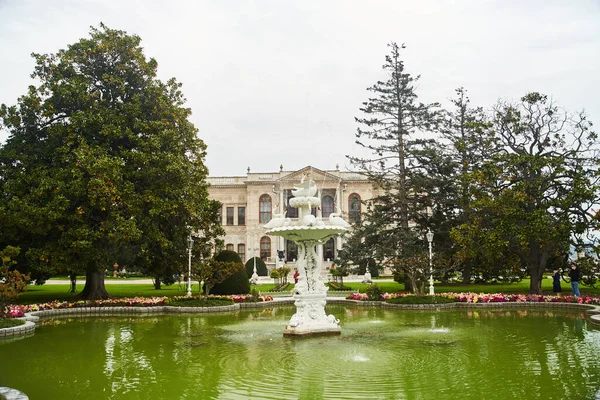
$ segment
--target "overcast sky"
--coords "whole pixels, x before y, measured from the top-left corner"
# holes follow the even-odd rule
[[[381,68],[391,40],[408,45],[403,54],[408,73],[422,76],[417,91],[422,102],[440,101],[446,107],[456,87],[465,86],[474,105],[490,108],[499,98],[516,100],[531,90],[548,94],[569,111],[585,110],[600,127],[600,0],[379,0],[361,1],[297,0],[215,1],[85,0],[0,0],[0,103],[13,104],[26,91],[34,65],[30,53],[52,53],[88,35],[90,26],[103,22],[112,28],[140,35],[146,55],[158,61],[160,79],[174,77],[181,82],[193,114],[191,118],[208,147],[207,163],[211,176],[244,175],[248,166],[254,173],[296,169],[309,165],[323,169],[350,169],[345,154],[357,154],[354,116],[360,116],[359,108],[369,95],[365,89],[384,77]],[[0,143],[7,139],[7,132],[0,132]]]

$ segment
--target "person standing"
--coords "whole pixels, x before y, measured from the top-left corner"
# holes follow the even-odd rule
[[[579,286],[580,276],[580,271],[576,264],[572,263],[571,265],[571,269],[569,272],[569,276],[571,280],[572,294],[575,296],[580,296]]]
[[[555,269],[552,277],[553,279],[553,291],[555,295],[559,296],[562,291],[561,284],[561,275],[559,270]]]

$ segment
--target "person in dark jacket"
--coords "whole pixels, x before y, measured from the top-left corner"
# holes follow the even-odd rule
[[[577,267],[575,263],[571,264],[571,269],[569,272],[569,276],[571,280],[572,294],[575,296],[580,296],[579,286],[580,276],[580,271],[578,267]]]
[[[561,284],[561,275],[559,270],[555,268],[553,276],[553,291],[555,295],[559,296],[562,291]]]

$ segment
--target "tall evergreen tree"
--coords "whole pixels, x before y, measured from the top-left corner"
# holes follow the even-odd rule
[[[352,164],[383,190],[383,194],[371,200],[370,211],[364,214],[364,218],[370,222],[370,232],[377,232],[377,244],[378,254],[372,257],[378,259],[393,259],[410,254],[416,245],[415,251],[421,251],[423,246],[422,233],[409,228],[409,224],[422,218],[427,202],[423,189],[426,185],[427,178],[422,160],[424,156],[424,148],[432,139],[426,137],[427,133],[433,132],[437,127],[439,116],[439,103],[425,104],[418,102],[415,85],[420,76],[413,77],[406,71],[400,52],[404,47],[393,42],[389,44],[390,52],[385,58],[385,63],[382,67],[387,76],[386,80],[380,81],[366,89],[374,95],[366,101],[360,109],[365,116],[354,118],[358,125],[356,136],[356,144],[372,153],[371,157],[347,156]]]
[[[431,170],[430,175],[437,177],[432,188],[427,191],[437,198],[431,201],[435,211],[441,214],[441,220],[435,232],[443,232],[444,236],[449,239],[451,229],[470,220],[473,216],[471,204],[473,200],[474,186],[472,179],[473,172],[480,170],[484,162],[490,160],[492,156],[499,151],[498,143],[491,131],[491,126],[485,113],[481,107],[472,107],[466,90],[461,87],[456,90],[456,97],[450,100],[454,108],[445,114],[443,126],[440,131],[443,145],[435,150],[435,154],[445,154],[448,158],[450,167],[444,169],[447,173],[441,175]],[[459,262],[458,268],[462,273],[464,283],[471,282],[472,268],[481,268],[483,260],[474,258],[462,258]],[[447,240],[450,245],[453,241]]]
[[[221,233],[215,214],[216,207],[208,198],[206,178],[207,170],[204,165],[205,145],[196,135],[198,131],[188,119],[190,113],[178,83],[173,79],[163,83],[156,77],[157,61],[145,57],[138,36],[101,26],[92,29],[89,36],[54,54],[34,54],[36,65],[32,75],[39,83],[18,99],[17,106],[1,106],[0,117],[11,136],[0,150],[0,216],[5,235],[1,238],[21,247],[29,267],[48,271],[79,270],[86,272],[86,285],[81,295],[86,298],[103,298],[109,296],[104,287],[103,270],[114,263],[120,250],[135,251],[136,262],[155,276],[163,276],[171,266],[184,267],[186,259],[186,238],[193,231],[203,230],[205,239]]]

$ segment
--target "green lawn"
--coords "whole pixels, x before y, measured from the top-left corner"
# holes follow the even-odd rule
[[[168,286],[163,285],[161,290],[155,290],[152,284],[111,284],[110,280],[106,280],[107,291],[114,297],[148,297],[163,296],[167,297],[182,296],[186,294],[186,284],[180,285],[176,284]],[[452,292],[499,293],[528,293],[529,287],[529,279],[517,283],[509,284],[435,284],[435,293]],[[69,293],[69,285],[44,285],[40,286],[30,285],[28,291],[21,294],[16,302],[20,304],[41,303],[56,300],[72,300],[77,294]],[[404,286],[395,282],[387,282],[375,281],[381,288],[383,292],[395,293],[404,291]],[[580,285],[581,293],[592,296],[600,296],[600,288],[591,288]],[[360,283],[344,283],[347,287],[364,293],[368,285]],[[552,279],[543,279],[543,289],[545,294],[552,294]],[[251,286],[261,292],[271,291],[274,287],[274,283]],[[570,294],[570,285],[562,283],[563,294]],[[198,285],[196,282],[192,287],[193,294],[198,295]],[[84,287],[80,282],[77,286],[78,292]]]
[[[112,297],[165,297],[182,296],[186,294],[187,288],[185,284],[180,285],[176,284],[168,286],[162,285],[161,290],[155,290],[153,284],[112,284],[108,279],[105,284],[107,290]],[[58,300],[64,301],[73,299],[83,288],[83,284],[79,282],[76,293],[69,293],[70,285],[66,284],[56,285],[50,285],[46,284],[40,286],[30,285],[27,291],[19,295],[18,300],[14,303],[21,304],[25,304],[40,303]],[[251,286],[261,292],[273,290],[275,284],[264,284],[262,285]],[[199,286],[197,282],[192,285],[192,291],[193,295],[199,295]]]
[[[493,293],[529,293],[530,279],[525,279],[519,282],[508,284],[464,284],[460,283],[448,284],[434,283],[434,289],[436,293],[456,292]],[[387,282],[373,281],[380,287],[383,292],[395,293],[404,291],[404,285],[394,282]],[[592,288],[580,285],[580,290],[582,294],[586,294],[592,296],[600,296],[600,288]],[[354,282],[344,283],[344,286],[364,293],[368,285]],[[544,294],[552,294],[552,279],[544,279],[542,286]],[[569,284],[562,282],[563,294],[571,294],[571,289]],[[428,285],[425,290],[428,291]]]
[[[106,276],[105,279],[106,281],[113,280],[132,280],[149,279],[153,279],[150,277],[145,276],[133,277],[120,277]],[[57,276],[49,278],[49,280],[62,280],[69,281],[70,278],[67,276]],[[84,281],[86,278],[86,276],[76,276],[77,282]]]

